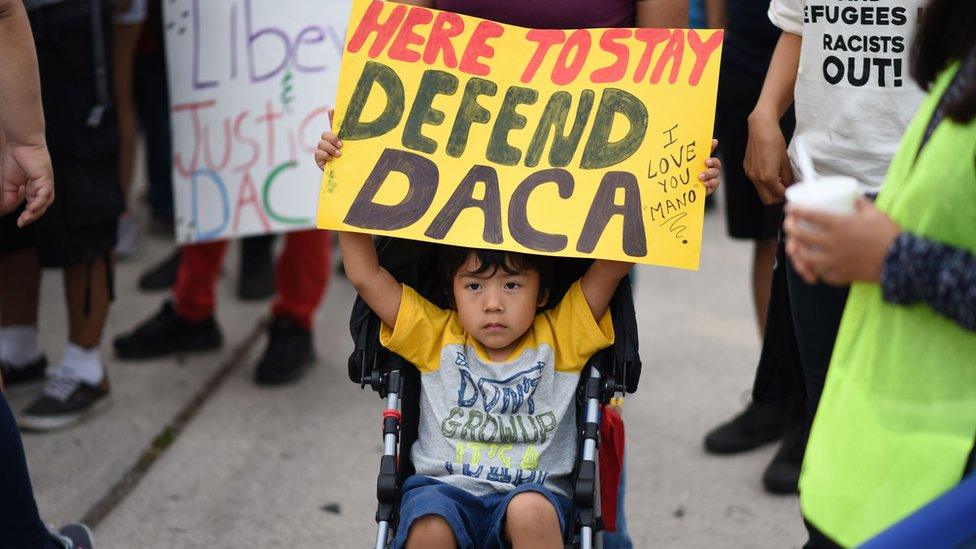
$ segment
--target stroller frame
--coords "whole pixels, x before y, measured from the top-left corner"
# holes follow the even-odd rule
[[[620,283],[610,306],[617,337],[614,346],[593,356],[583,371],[577,393],[582,405],[582,414],[578,414],[579,447],[573,481],[574,528],[567,529],[566,547],[588,549],[601,546],[598,533],[602,528],[600,506],[598,454],[601,405],[609,403],[615,395],[636,391],[641,365],[637,350],[636,324],[629,277],[625,277]],[[396,529],[401,483],[407,475],[403,469],[411,469],[408,445],[407,461],[401,463],[401,438],[404,428],[404,418],[401,409],[405,402],[419,395],[419,372],[405,360],[378,347],[379,320],[358,296],[350,324],[356,348],[349,359],[349,373],[351,380],[364,388],[368,385],[387,401],[382,414],[384,450],[377,479],[376,549],[386,549]],[[432,245],[383,237],[376,240],[381,264],[399,280],[398,269],[416,273],[423,269],[416,264]],[[384,250],[388,250],[405,247],[407,252],[396,251],[393,258],[384,257]],[[577,260],[576,269],[581,273],[588,262]],[[403,394],[413,388],[418,395]]]

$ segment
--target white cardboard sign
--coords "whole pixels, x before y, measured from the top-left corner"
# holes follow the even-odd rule
[[[314,227],[321,173],[312,159],[319,135],[328,128],[327,110],[333,105],[350,6],[349,0],[165,0],[163,17],[168,68],[173,146],[173,178],[177,241],[184,244]]]

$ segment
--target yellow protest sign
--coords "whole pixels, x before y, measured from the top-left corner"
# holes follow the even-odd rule
[[[521,28],[452,13],[375,0],[354,0],[340,74],[334,123],[343,142],[342,156],[327,166],[323,175],[317,223],[320,228],[362,232],[459,245],[565,256],[604,258],[695,269],[699,262],[705,189],[697,177],[709,156],[723,32],[676,29],[623,29],[550,30]]]

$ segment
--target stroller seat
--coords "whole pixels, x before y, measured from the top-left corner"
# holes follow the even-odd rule
[[[377,549],[386,548],[396,531],[401,485],[414,471],[410,458],[411,447],[418,435],[420,400],[420,372],[401,357],[385,349],[379,342],[380,320],[357,295],[350,320],[350,328],[355,348],[348,361],[349,379],[364,388],[368,386],[387,401],[383,416],[384,453],[381,460],[377,484]],[[616,337],[613,345],[591,357],[581,375],[576,398],[579,449],[573,475],[574,528],[570,528],[566,541],[567,546],[589,548],[601,528],[597,454],[601,408],[617,394],[637,391],[641,366],[638,351],[637,327],[629,276],[620,281],[609,307]],[[448,300],[437,277],[438,245],[388,237],[375,238],[380,264],[400,282],[411,287],[438,307],[448,308]],[[557,304],[570,286],[584,274],[591,261],[583,259],[558,258],[549,303]]]

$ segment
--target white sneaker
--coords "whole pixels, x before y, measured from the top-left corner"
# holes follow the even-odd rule
[[[141,241],[141,230],[138,221],[129,213],[123,213],[120,217],[118,223],[118,233],[117,244],[115,250],[116,255],[121,259],[125,259],[133,257],[139,252]]]

